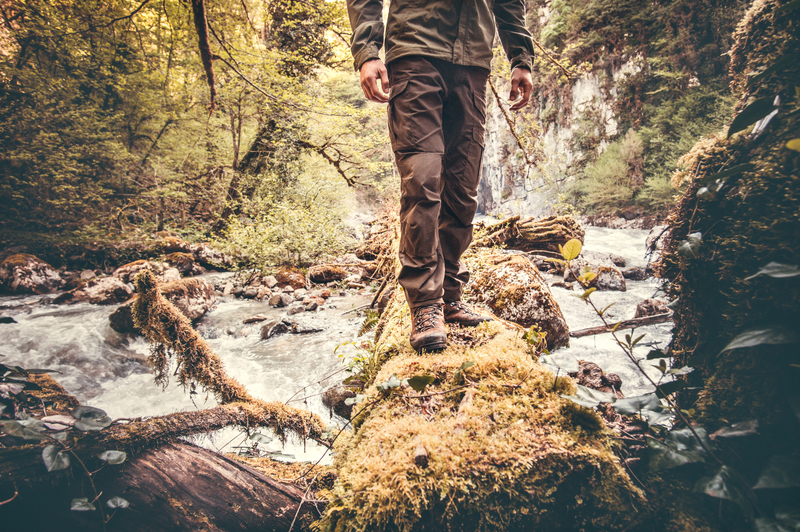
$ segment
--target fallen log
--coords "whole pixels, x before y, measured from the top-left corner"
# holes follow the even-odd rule
[[[134,457],[119,466],[109,466],[94,475],[94,481],[103,494],[95,504],[108,515],[112,512],[104,504],[114,496],[122,496],[131,506],[117,510],[107,524],[107,529],[122,532],[138,532],[144,530],[194,530],[217,531],[243,530],[287,532],[304,496],[299,487],[272,480],[252,468],[223,456],[184,442],[172,442]],[[71,500],[82,495],[80,485],[71,485],[64,474],[48,488],[34,492],[22,490],[17,498],[0,508],[0,520],[6,530],[68,530],[103,531],[98,510],[79,512],[70,510]],[[300,510],[294,531],[309,530],[309,525],[318,515],[314,505],[305,504]],[[76,472],[75,477],[81,479],[82,473]]]
[[[475,240],[471,246],[488,247],[503,244],[506,248],[530,252],[542,251],[559,252],[559,245],[563,246],[568,240],[577,239],[582,243],[584,239],[584,231],[577,221],[571,216],[551,216],[537,220],[530,218],[521,221],[519,216],[514,216],[503,221],[483,228],[483,235]]]
[[[575,338],[595,335],[622,330],[631,329],[642,326],[667,322],[672,319],[673,314],[671,311],[667,313],[621,321],[611,325],[611,327],[606,327],[605,325],[587,328],[574,331],[570,331],[569,336]]]
[[[343,433],[335,447],[337,452],[334,465],[338,475],[327,510],[319,524],[322,531],[538,530],[625,530],[643,506],[643,494],[634,486],[613,450],[613,439],[596,413],[559,397],[576,389],[573,379],[556,376],[539,363],[529,343],[522,339],[519,327],[499,319],[473,329],[451,329],[451,339],[457,337],[446,350],[433,354],[414,352],[409,343],[410,316],[402,291],[397,289],[382,316],[371,361],[378,369],[367,376],[366,400],[353,410],[353,433]],[[417,376],[432,382],[421,393],[400,382]]]

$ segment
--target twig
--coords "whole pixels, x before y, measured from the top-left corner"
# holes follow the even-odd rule
[[[351,313],[366,309],[371,307],[371,304],[366,304],[351,310],[343,312],[341,315],[345,315]]]
[[[293,519],[288,532],[291,532],[293,528],[297,518],[299,515],[302,506],[305,501],[308,494],[311,489],[319,474],[317,474],[312,480],[309,484],[299,504],[298,505],[296,513]]]
[[[15,485],[15,492],[13,496],[10,499],[0,502],[0,506],[7,504],[11,502],[17,497],[19,493]]]
[[[347,368],[342,368],[329,374],[317,381],[304,387],[299,390],[288,399],[285,403],[286,405],[295,398],[299,394],[305,390],[309,387],[317,384],[321,384],[324,381],[340,373]]]

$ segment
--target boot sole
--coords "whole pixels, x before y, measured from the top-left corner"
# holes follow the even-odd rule
[[[446,340],[432,339],[431,341],[425,342],[420,345],[416,346],[412,344],[412,347],[418,352],[423,351],[438,351],[446,349],[447,345]]]

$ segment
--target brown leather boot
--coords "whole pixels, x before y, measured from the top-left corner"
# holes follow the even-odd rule
[[[425,351],[441,350],[446,348],[447,340],[447,333],[444,320],[443,311],[441,305],[436,304],[427,306],[418,307],[411,310],[412,320],[412,331],[410,337],[410,342],[415,351],[427,350]]]
[[[493,321],[493,319],[479,314],[461,301],[445,301],[444,319],[446,323],[453,323],[469,327],[473,327],[485,322]]]

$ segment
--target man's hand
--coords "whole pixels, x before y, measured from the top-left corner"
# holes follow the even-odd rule
[[[531,73],[527,68],[521,67],[513,69],[511,76],[511,88],[509,98],[511,102],[515,102],[510,108],[511,111],[517,111],[523,109],[529,103],[533,87]],[[362,87],[363,85],[363,69],[362,67]],[[521,91],[521,98],[516,101]]]
[[[369,100],[378,103],[385,103],[389,101],[389,82],[387,70],[381,59],[374,59],[366,62],[361,66],[360,73],[360,83],[365,96]],[[380,89],[378,86],[378,80],[380,80]]]

